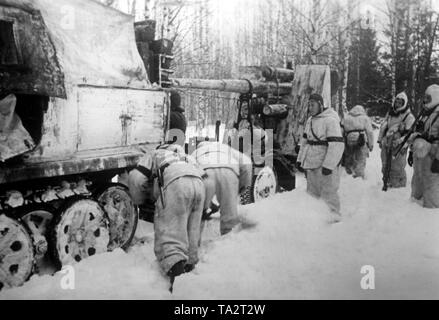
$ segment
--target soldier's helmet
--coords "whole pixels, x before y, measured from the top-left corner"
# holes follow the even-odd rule
[[[309,100],[310,101],[315,101],[319,103],[322,107],[322,110],[324,110],[328,108],[329,107],[324,104],[324,100],[323,98],[320,94],[314,93],[310,95]]]
[[[428,87],[425,93],[423,102],[424,108],[424,109],[428,110],[432,110],[434,108],[439,105],[439,85],[435,84]]]

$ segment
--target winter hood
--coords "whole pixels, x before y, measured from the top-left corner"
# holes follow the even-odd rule
[[[359,116],[366,115],[366,112],[363,106],[359,105],[358,105],[354,107],[349,111],[349,115],[354,116]]]
[[[423,99],[427,99],[428,103],[424,103],[424,109],[429,110],[431,110],[439,105],[439,85],[435,84],[428,87],[425,93],[425,98]]]
[[[408,103],[408,98],[405,92],[401,92],[396,96],[395,101],[398,99],[402,99],[404,101],[404,105],[396,110],[394,111],[401,112],[405,110],[406,110]]]
[[[334,118],[340,121],[340,119],[337,112],[333,109],[332,108],[329,108],[325,109],[320,113],[310,118]]]

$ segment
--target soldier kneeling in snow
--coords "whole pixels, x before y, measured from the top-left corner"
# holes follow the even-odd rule
[[[307,191],[312,195],[319,198],[321,197],[329,206],[332,212],[337,214],[335,221],[340,220],[340,202],[338,192],[340,181],[340,165],[344,149],[344,141],[341,130],[339,116],[334,110],[324,105],[323,98],[318,94],[311,94],[309,101],[309,111],[311,115],[307,122],[302,140],[297,162],[297,166],[306,170],[307,182]]]
[[[413,135],[414,140],[412,148],[414,161],[414,173],[412,181],[412,196],[418,200],[423,199],[423,206],[427,208],[439,208],[439,85],[432,85],[426,89],[424,100],[424,107],[425,121],[417,133]]]
[[[344,130],[345,139],[346,146],[344,156],[344,165],[348,174],[353,174],[354,178],[360,177],[364,179],[365,177],[365,173],[366,161],[369,156],[369,151],[371,152],[373,149],[374,138],[372,124],[364,109],[360,104],[351,109],[348,115],[342,121],[342,126]]]
[[[172,284],[174,278],[186,272],[190,272],[198,261],[198,248],[200,233],[200,227],[205,197],[205,190],[203,180],[205,176],[204,171],[200,169],[194,160],[186,155],[182,147],[177,145],[162,145],[152,153],[146,154],[141,160],[138,167],[130,173],[130,192],[134,200],[143,196],[148,179],[155,179],[154,186],[154,196],[157,200],[154,220],[155,242],[154,252],[162,268],[171,279]]]
[[[220,205],[220,231],[223,236],[228,233],[239,223],[238,212],[238,198],[240,193],[250,186],[252,179],[252,163],[250,158],[227,145],[216,142],[201,142],[192,155],[201,167],[205,170],[207,177],[205,181],[206,189],[206,197],[204,209],[208,210],[210,206],[212,199],[216,195]]]

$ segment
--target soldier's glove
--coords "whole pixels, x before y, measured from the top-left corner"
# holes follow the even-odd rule
[[[220,206],[215,204],[212,201],[208,209],[203,210],[202,217],[202,221],[211,220],[211,216],[216,213],[219,212],[220,208]]]
[[[434,161],[432,163],[431,168],[431,172],[437,174],[439,174],[439,161],[438,159],[434,159]]]
[[[305,171],[302,166],[301,162],[296,162],[296,167],[298,171],[304,173]]]
[[[215,204],[216,203],[211,203],[210,208],[211,212],[210,214],[212,215],[218,212],[219,212],[220,208],[220,206]]]
[[[204,210],[203,209],[202,216],[201,220],[203,221],[207,221],[211,220],[211,216],[213,213],[208,209]]]
[[[411,151],[410,150],[407,161],[409,166],[412,167],[413,167],[413,152]]]
[[[324,176],[328,176],[332,174],[332,170],[328,169],[324,167],[322,167],[322,173]]]
[[[415,131],[418,132],[423,132],[424,130],[424,123],[423,121],[419,121],[416,126],[416,127]]]

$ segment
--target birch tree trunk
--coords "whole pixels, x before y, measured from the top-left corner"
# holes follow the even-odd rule
[[[352,30],[348,30],[345,32],[344,51],[343,82],[341,92],[341,108],[340,113],[344,114],[343,113],[347,111],[347,96],[348,84],[349,78],[348,80],[350,61],[350,50],[352,38]],[[348,0],[348,8],[347,17],[348,24],[352,20],[352,16],[351,16],[353,8],[353,2]]]
[[[318,43],[318,30],[320,7],[320,0],[313,0],[312,15],[311,22],[312,20],[311,26],[311,30],[310,28],[311,34],[312,43],[311,46],[311,58],[312,64],[319,64],[318,53],[316,50],[319,44]]]
[[[396,16],[397,4],[396,0],[390,0],[390,8],[389,17],[391,25],[391,54],[392,58],[391,65],[391,94],[393,99],[396,95],[396,73],[397,69],[396,63],[398,43],[398,37],[399,21]]]
[[[417,78],[418,58],[416,55],[416,45],[417,39],[419,32],[415,32],[417,33],[413,33],[410,39],[409,50],[410,48],[409,57],[412,62],[411,79],[411,104],[414,111],[417,115],[418,110],[417,109],[417,99],[416,92]],[[413,22],[417,30],[419,25],[419,11],[416,7],[412,1],[409,8],[410,14],[414,17]]]

